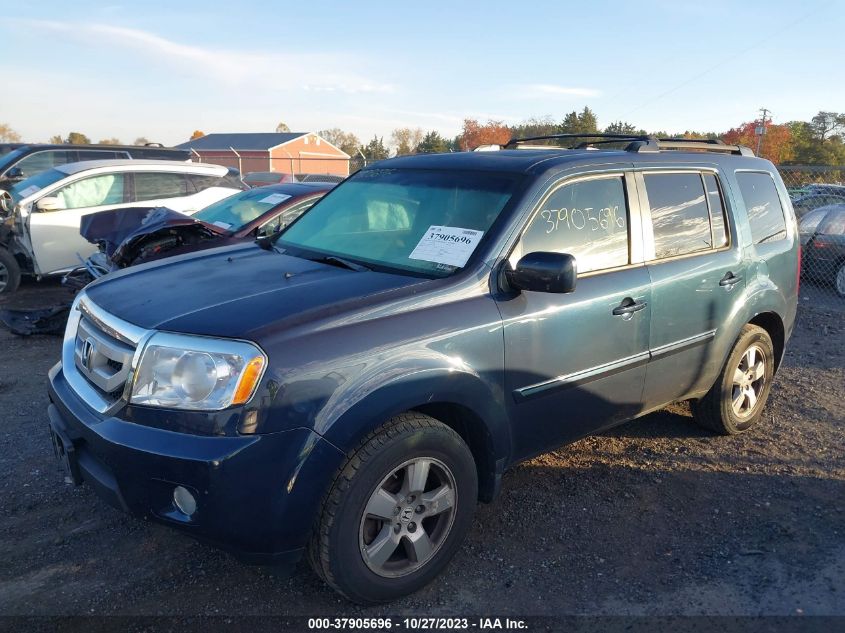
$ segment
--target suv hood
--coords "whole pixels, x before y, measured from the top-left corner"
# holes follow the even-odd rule
[[[262,329],[280,327],[280,321],[296,316],[311,321],[343,311],[368,306],[384,299],[378,295],[391,290],[434,282],[416,277],[368,271],[359,272],[269,251],[251,244],[218,248],[131,267],[109,275],[86,287],[85,292],[94,303],[115,316],[144,328],[214,336],[250,338],[258,337]]]

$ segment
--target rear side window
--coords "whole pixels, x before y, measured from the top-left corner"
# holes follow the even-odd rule
[[[128,157],[126,153],[122,152],[106,150],[78,150],[78,161],[99,160],[124,159]]]
[[[187,195],[187,186],[185,175],[180,173],[168,173],[138,172],[134,174],[135,186],[135,201],[153,200],[164,198],[181,197]]]
[[[784,214],[773,178],[770,174],[763,172],[737,172],[736,176],[743,200],[746,206],[753,242],[759,244],[785,239],[787,235]]]
[[[719,248],[728,244],[728,239],[726,226],[724,205],[717,178],[714,174],[704,174],[703,177],[711,218],[711,230],[714,248]]]
[[[713,248],[713,243],[708,206],[701,175],[694,173],[675,173],[671,174],[648,174],[644,176],[645,185],[650,207],[655,247],[655,257],[659,259],[688,254]]]
[[[579,273],[622,266],[629,263],[628,212],[623,176],[616,176],[607,178],[593,179],[565,185],[556,190],[543,202],[523,237],[522,255],[537,251],[567,253],[575,256]]]

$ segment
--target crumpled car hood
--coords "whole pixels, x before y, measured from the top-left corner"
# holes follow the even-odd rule
[[[179,227],[188,227],[192,230],[208,231],[209,237],[228,234],[226,230],[165,207],[131,207],[123,209],[110,210],[82,216],[80,227],[80,235],[88,241],[97,244],[102,244],[109,259],[118,266],[122,266],[134,260],[136,255],[136,246],[143,240],[160,232],[168,232]]]

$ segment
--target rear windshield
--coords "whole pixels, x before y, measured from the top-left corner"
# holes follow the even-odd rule
[[[845,208],[842,209],[830,211],[825,217],[818,227],[818,233],[826,235],[845,235]]]

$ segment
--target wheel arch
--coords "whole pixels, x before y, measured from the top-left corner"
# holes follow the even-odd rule
[[[785,349],[786,336],[784,323],[781,317],[775,312],[763,312],[754,316],[749,322],[749,324],[758,326],[765,330],[769,335],[772,341],[775,354],[775,369],[778,369],[782,360]]]

